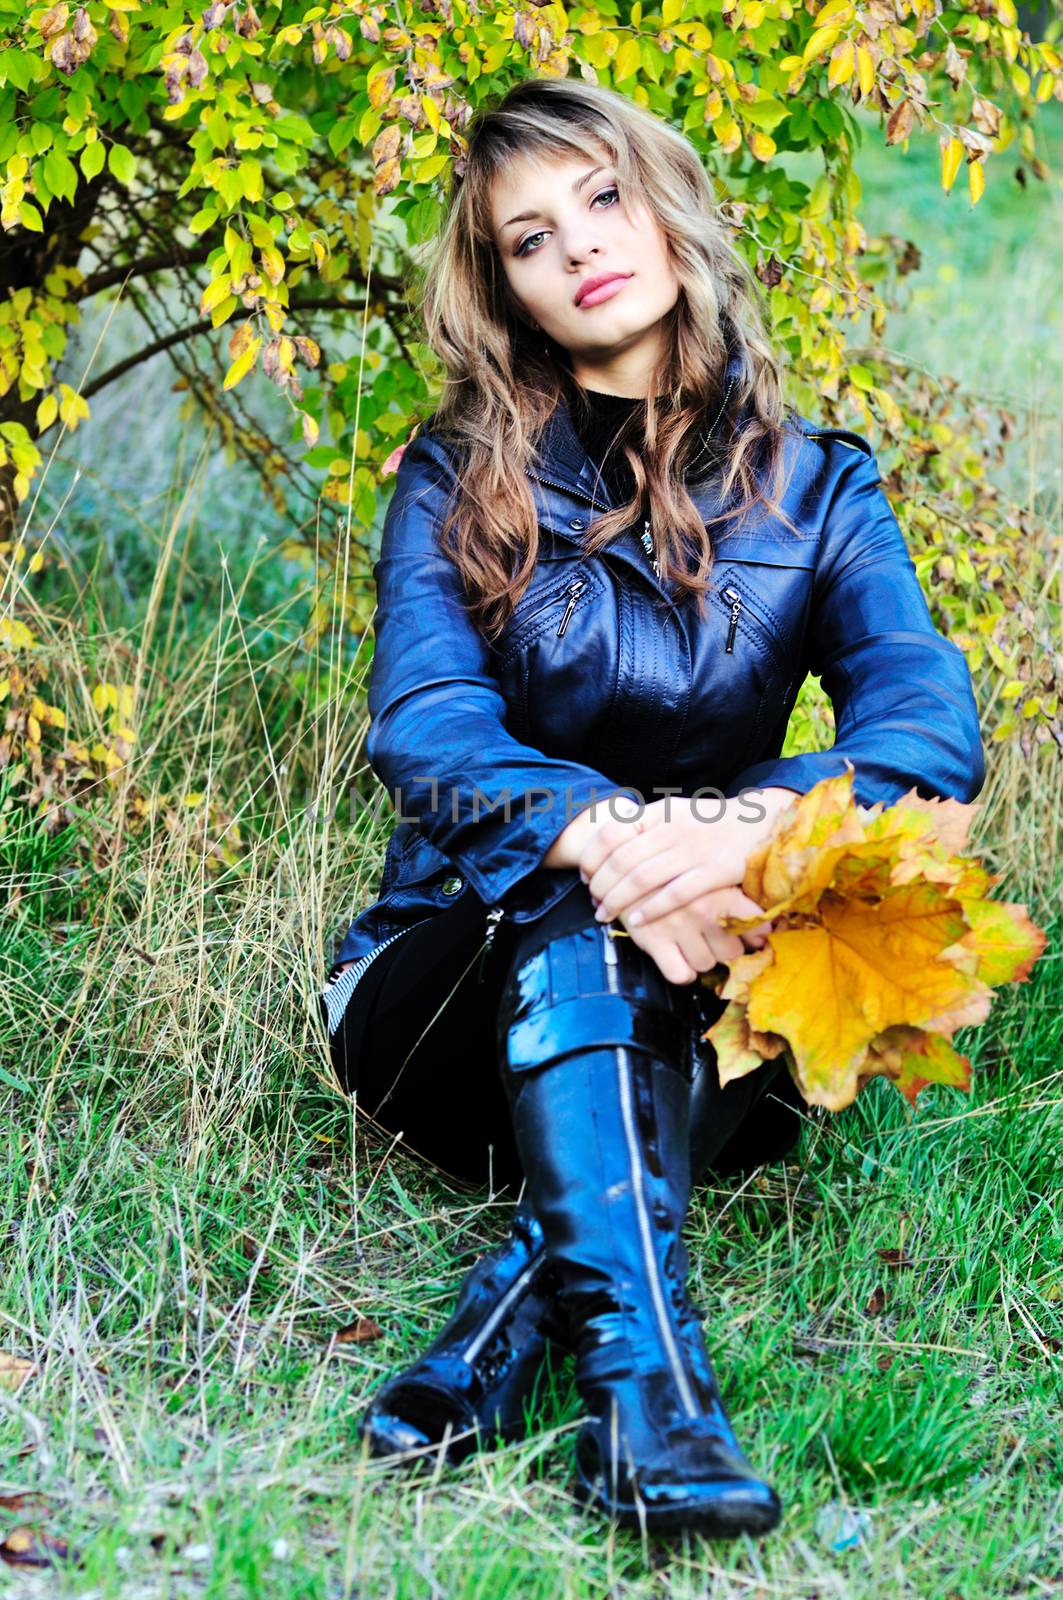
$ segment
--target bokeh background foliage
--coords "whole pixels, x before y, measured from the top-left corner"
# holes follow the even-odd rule
[[[2,1569],[17,1595],[404,1596],[831,1596],[990,1597],[1053,1593],[1063,1573],[1059,1440],[1063,1222],[1059,898],[1063,789],[1059,715],[1063,406],[1060,7],[885,5],[468,9],[457,6],[28,6],[0,1],[0,493],[0,1380],[0,1541],[29,1526],[48,1565]],[[987,1024],[955,1042],[973,1060],[972,1094],[932,1087],[912,1112],[882,1083],[831,1120],[810,1121],[798,1160],[709,1187],[690,1213],[694,1288],[738,1435],[786,1501],[785,1526],[765,1544],[649,1550],[572,1511],[563,1495],[578,1408],[561,1372],[527,1441],[426,1481],[384,1477],[359,1459],[353,1420],[382,1374],[413,1355],[446,1314],[461,1270],[505,1229],[506,1208],[433,1172],[340,1096],[329,1072],[314,996],[347,919],[374,894],[392,814],[363,758],[374,602],[369,572],[390,487],[387,459],[434,402],[439,376],[406,296],[474,106],[528,72],[594,76],[671,117],[695,139],[767,302],[798,409],[871,438],[938,624],[968,653],[989,757],[972,843],[1051,938],[1029,985],[1000,994]],[[810,679],[789,728],[786,751],[830,743],[830,709]],[[834,1501],[864,1515],[840,1546],[821,1517]]]

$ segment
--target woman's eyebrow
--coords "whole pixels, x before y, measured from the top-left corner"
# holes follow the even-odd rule
[[[573,193],[578,193],[583,186],[597,173],[608,170],[605,166],[596,166],[575,180],[572,186]],[[527,211],[511,218],[500,226],[500,232],[515,223],[531,220],[541,214],[534,211]]]

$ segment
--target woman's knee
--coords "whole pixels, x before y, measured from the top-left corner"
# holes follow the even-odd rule
[[[519,1073],[579,1051],[620,1046],[642,1049],[666,1061],[689,1077],[693,1068],[694,1018],[689,987],[669,983],[653,960],[623,930],[596,920],[594,901],[581,882],[543,916],[520,930],[510,947],[498,1005],[497,1048],[501,1065]]]

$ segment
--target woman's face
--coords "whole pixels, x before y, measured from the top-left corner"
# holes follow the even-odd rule
[[[495,180],[491,206],[494,237],[512,293],[523,310],[569,353],[575,377],[585,386],[616,394],[645,397],[663,341],[662,320],[676,303],[680,288],[669,257],[666,240],[653,215],[638,196],[625,196],[626,211],[621,208],[615,173],[604,150],[593,146],[585,157],[559,158],[541,166],[519,157]],[[621,275],[607,288],[576,301],[582,285],[607,274]]]

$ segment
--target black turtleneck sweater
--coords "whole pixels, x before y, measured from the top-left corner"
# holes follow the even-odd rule
[[[575,430],[595,468],[600,469],[602,482],[613,504],[618,505],[631,498],[635,490],[634,476],[623,453],[623,446],[617,439],[618,432],[628,419],[633,419],[630,442],[637,453],[644,438],[645,399],[616,396],[573,383],[570,387],[569,410]],[[697,477],[701,478],[720,468],[719,451],[719,425],[710,431],[707,417],[700,451],[696,458]],[[717,415],[717,408],[713,405],[712,414]]]
[[[571,412],[573,424],[583,446],[595,467],[601,469],[601,479],[608,498],[616,505],[622,504],[634,495],[635,485],[634,476],[615,435],[628,418],[638,415],[631,441],[637,452],[644,433],[645,399],[622,397],[589,389],[579,385],[572,399]]]
[[[570,390],[569,408],[574,428],[600,479],[600,495],[618,506],[626,502],[635,494],[635,479],[617,435],[630,418],[632,431],[627,437],[637,453],[644,438],[646,401],[640,397],[621,397],[573,384]],[[652,560],[655,554],[652,533],[644,527],[646,509],[644,504],[630,527],[620,536],[624,541],[632,540]],[[702,454],[697,459],[702,472],[714,462],[716,438],[703,436]]]

